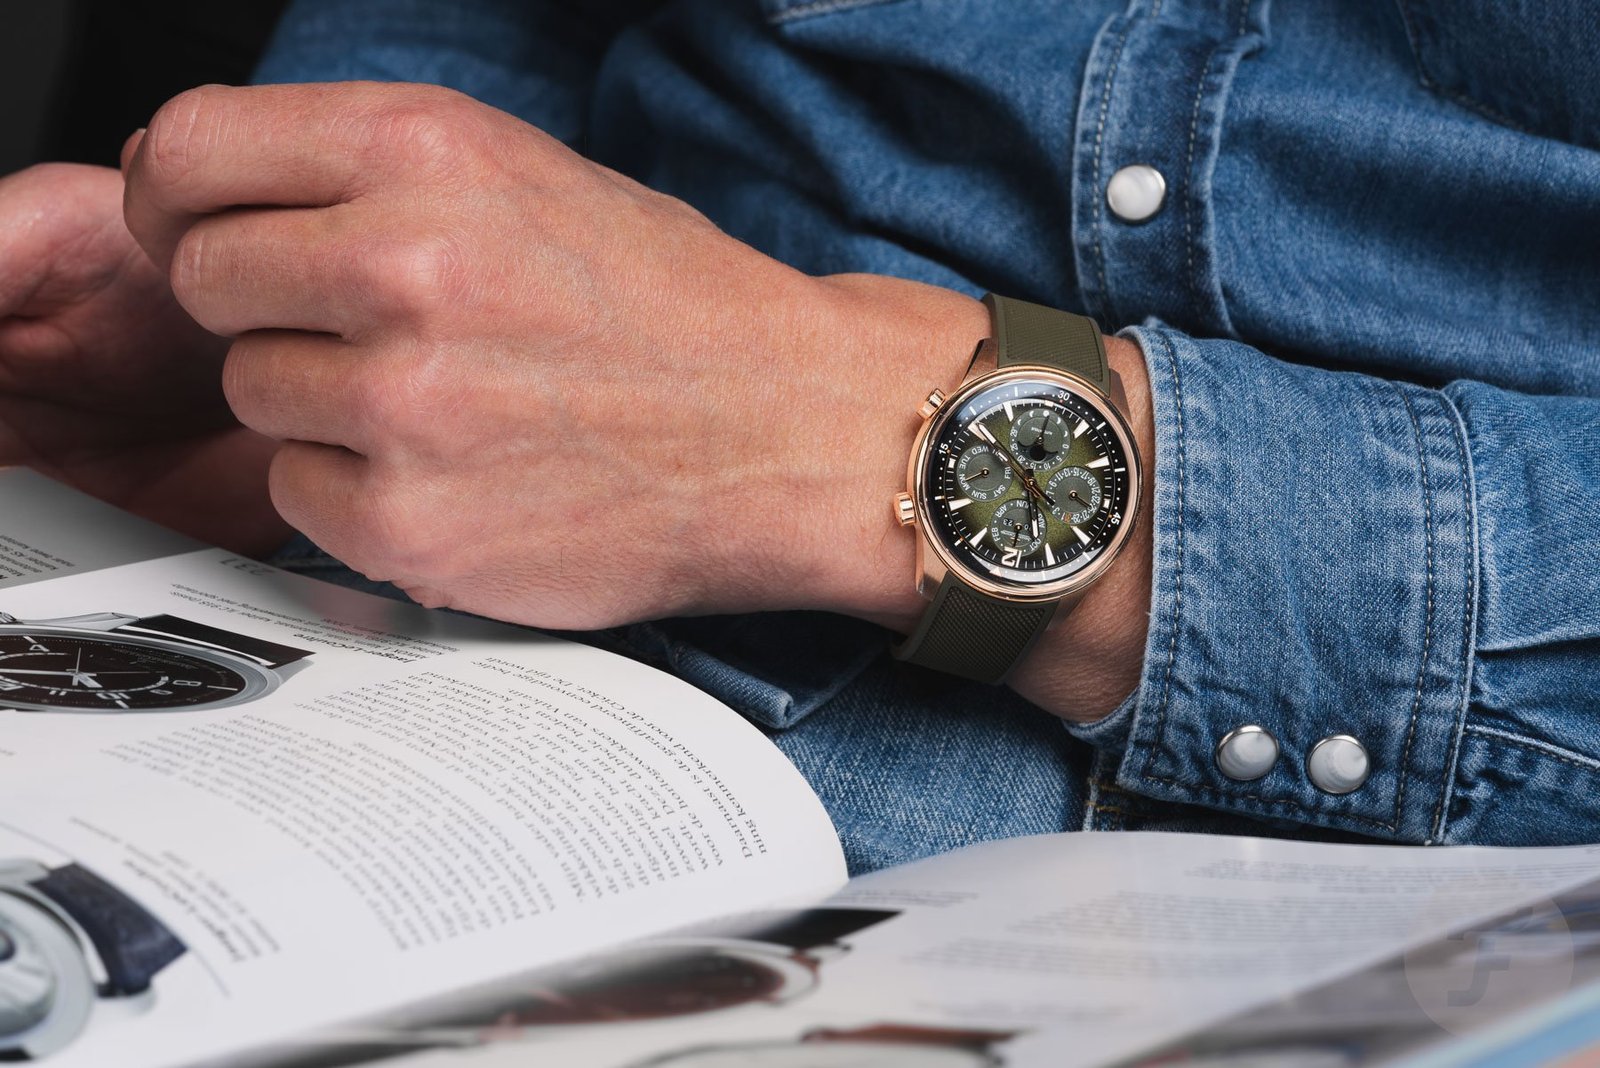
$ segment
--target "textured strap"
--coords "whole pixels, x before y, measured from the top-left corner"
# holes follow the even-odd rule
[[[974,590],[952,574],[945,578],[912,634],[894,650],[895,657],[954,675],[986,683],[1002,683],[1012,666],[1021,659],[1045,630],[1058,607],[1058,602],[1024,603],[1005,601]]]
[[[234,653],[256,661],[267,667],[277,668],[312,655],[310,651],[284,646],[168,615],[158,615],[136,620],[115,629],[121,632],[177,639],[184,642]]]
[[[1057,602],[1026,604],[1003,600],[980,593],[950,574],[942,583],[911,636],[893,650],[896,657],[951,674],[988,683],[1000,683],[1043,633],[1057,609]],[[999,368],[1022,364],[1050,366],[1075,374],[1109,394],[1112,385],[1101,332],[1093,319],[992,293],[982,299],[990,311]]]
[[[31,885],[67,912],[91,939],[106,970],[111,994],[127,996],[146,991],[155,975],[186,952],[186,947],[162,923],[115,887],[83,867],[73,864],[54,869],[49,874]]]
[[[1086,317],[991,293],[982,298],[991,313],[998,365],[1003,368],[1015,364],[1036,364],[1056,367],[1084,378],[1109,395],[1111,387],[1109,370],[1101,331],[1094,321]]]

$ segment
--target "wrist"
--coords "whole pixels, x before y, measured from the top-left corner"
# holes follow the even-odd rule
[[[987,309],[970,297],[938,287],[871,275],[840,275],[816,280],[832,326],[823,333],[835,347],[812,363],[851,383],[846,398],[836,397],[820,434],[837,445],[824,459],[834,473],[824,480],[834,488],[832,508],[798,508],[792,527],[798,572],[791,587],[808,606],[863,617],[905,634],[912,629],[929,603],[916,591],[917,535],[896,522],[892,501],[905,487],[910,450],[921,421],[918,410],[932,388],[949,393],[965,376],[976,344],[992,332]],[[1012,674],[1012,687],[1045,709],[1074,720],[1092,720],[1113,709],[1137,683],[1147,627],[1152,542],[1148,507],[1114,566],[1086,591],[1073,612],[1063,614]],[[1129,340],[1105,337],[1108,361],[1127,395],[1120,399],[1144,461],[1144,500],[1152,501],[1154,437],[1147,373],[1141,351]]]
[[[1139,684],[1147,638],[1153,562],[1155,439],[1149,380],[1142,351],[1137,344],[1122,338],[1105,337],[1108,362],[1121,381],[1126,398],[1117,398],[1133,431],[1142,462],[1142,498],[1146,503],[1123,551],[1103,576],[1087,589],[1073,611],[1055,622],[1013,672],[1008,684],[1027,699],[1046,710],[1073,722],[1092,722],[1115,710]]]
[[[821,333],[831,348],[812,362],[843,387],[825,403],[805,405],[825,421],[817,435],[832,444],[815,458],[821,481],[832,488],[828,507],[798,507],[791,529],[798,572],[793,586],[807,606],[860,617],[902,632],[912,628],[926,603],[915,588],[916,540],[894,520],[893,501],[904,489],[911,445],[922,420],[918,410],[933,388],[948,392],[963,378],[977,344],[990,333],[988,312],[979,301],[950,289],[885,276],[848,274],[814,279],[830,327]]]

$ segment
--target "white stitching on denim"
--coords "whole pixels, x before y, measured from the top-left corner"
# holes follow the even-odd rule
[[[1420,422],[1408,395],[1397,383],[1390,384],[1400,397],[1412,422],[1418,455],[1423,493],[1424,515],[1426,592],[1424,638],[1417,676],[1417,681],[1408,729],[1398,768],[1398,786],[1393,821],[1398,825],[1402,818],[1409,765],[1409,755],[1414,741],[1432,642],[1435,603],[1434,542],[1432,508],[1432,491]]]
[[[1463,727],[1463,733],[1471,733],[1495,738],[1538,751],[1553,759],[1592,771],[1600,772],[1600,759],[1595,759],[1549,743],[1493,728],[1473,724]]]
[[[1095,825],[1095,814],[1097,810],[1099,787],[1099,782],[1091,770],[1085,804],[1085,812],[1080,828],[1083,832],[1091,832],[1098,829]],[[1098,750],[1096,757],[1098,760]]]
[[[1181,381],[1175,349],[1166,334],[1156,334],[1167,353],[1173,377],[1176,416],[1177,456],[1178,460],[1176,540],[1175,595],[1167,661],[1157,719],[1154,727],[1155,739],[1149,746],[1139,774],[1144,780],[1182,788],[1186,795],[1204,794],[1234,803],[1243,800],[1293,810],[1318,819],[1329,815],[1337,822],[1360,824],[1392,832],[1398,828],[1398,821],[1387,822],[1346,812],[1323,813],[1292,800],[1267,797],[1261,794],[1228,792],[1149,773],[1157,747],[1163,742],[1166,719],[1170,704],[1170,688],[1179,623],[1181,617],[1184,562],[1184,499],[1186,475],[1186,456],[1183,423],[1183,404]],[[1404,782],[1404,768],[1402,764],[1400,781]]]
[[[1181,378],[1175,349],[1164,332],[1158,336],[1168,356],[1174,391],[1176,452],[1177,466],[1175,542],[1175,592],[1167,661],[1165,667],[1154,742],[1147,751],[1141,774],[1148,778],[1157,747],[1164,744],[1164,728],[1170,703],[1171,681],[1175,660],[1175,652],[1181,617],[1184,563],[1184,502],[1186,475],[1186,455]]]
[[[1109,318],[1115,318],[1106,270],[1106,259],[1102,242],[1103,221],[1102,160],[1103,136],[1109,108],[1109,100],[1123,50],[1132,27],[1131,19],[1124,15],[1125,22],[1119,34],[1109,67],[1106,72],[1102,95],[1100,113],[1095,129],[1091,202],[1094,208],[1092,221],[1096,259],[1104,310]]]
[[[1186,260],[1186,281],[1194,290],[1197,297],[1201,296],[1202,289],[1194,275],[1194,262],[1195,256],[1193,230],[1194,198],[1191,194],[1194,186],[1193,164],[1195,143],[1197,139],[1198,115],[1211,74],[1212,64],[1223,49],[1224,45],[1220,43],[1209,52],[1197,82],[1197,88],[1192,107],[1184,171],[1183,207]]]
[[[896,2],[900,0],[813,0],[783,10],[769,16],[768,23],[774,25],[809,17],[834,13],[856,8],[881,5]]]
[[[1461,464],[1465,513],[1462,521],[1466,529],[1469,558],[1463,617],[1463,631],[1461,651],[1461,694],[1452,742],[1438,804],[1435,810],[1432,841],[1443,841],[1447,832],[1448,810],[1458,766],[1461,743],[1470,701],[1476,651],[1474,647],[1479,580],[1479,556],[1475,477],[1471,454],[1467,446],[1465,422],[1458,408],[1444,392],[1438,395],[1451,416],[1451,424]]]

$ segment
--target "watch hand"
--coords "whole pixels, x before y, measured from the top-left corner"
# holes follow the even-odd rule
[[[1023,468],[1007,449],[996,441],[994,447],[996,451],[1014,471],[1030,496],[1036,498],[1043,499],[1052,504],[1033,479],[1030,472]]]
[[[89,678],[111,674],[153,674],[149,671],[133,670],[83,672],[67,670],[63,671],[51,671],[27,669],[0,669],[0,678],[16,675],[30,675],[61,676]]]

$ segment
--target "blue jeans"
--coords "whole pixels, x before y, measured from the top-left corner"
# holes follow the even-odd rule
[[[1406,0],[1395,5],[1254,0],[442,0],[298,0],[258,73],[259,80],[404,79],[449,84],[539,126],[600,162],[690,203],[735,237],[808,273],[869,270],[976,292],[989,290],[1085,313],[1142,346],[1155,409],[1154,580],[1142,680],[1121,710],[1072,736],[1004,692],[938,683],[887,663],[882,633],[846,620],[793,616],[652,623],[595,637],[680,672],[768,728],[829,800],[859,867],[885,863],[984,836],[1080,826],[1240,829],[1424,843],[1540,844],[1600,840],[1600,67],[1591,58],[1600,16],[1590,1]],[[1307,755],[1332,735],[1353,736],[1370,757],[1371,777],[1347,794],[1322,790]],[[1231,779],[1212,757],[1220,738],[1247,724],[1273,733],[1281,755],[1259,779]],[[1166,180],[1160,210],[1144,221],[1117,216],[1105,197],[1112,176],[1133,163],[1155,168]]]

